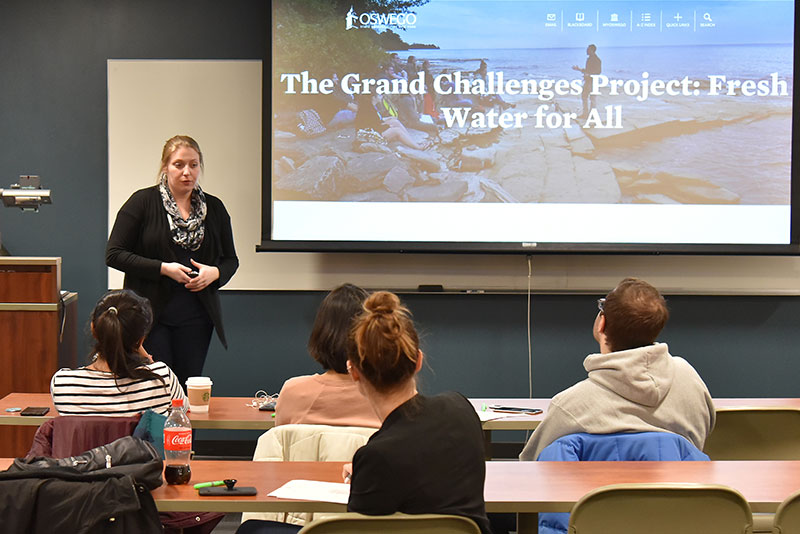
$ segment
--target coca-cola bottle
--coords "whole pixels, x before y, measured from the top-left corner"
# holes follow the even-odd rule
[[[191,478],[190,461],[192,436],[191,423],[183,408],[183,399],[172,399],[171,404],[171,409],[164,425],[164,441],[165,463],[164,477],[168,484],[187,484]]]

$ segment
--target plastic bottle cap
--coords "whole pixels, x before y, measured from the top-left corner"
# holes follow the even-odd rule
[[[183,406],[183,399],[172,399],[171,402],[171,406]]]

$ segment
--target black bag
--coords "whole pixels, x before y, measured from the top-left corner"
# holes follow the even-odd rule
[[[148,492],[162,485],[163,460],[151,443],[131,436],[126,436],[73,457],[58,459],[43,457],[16,459],[7,472],[32,473],[48,472],[57,477],[81,474],[88,475],[92,478],[104,476],[130,476],[135,482],[145,516],[150,516],[155,510],[155,503]],[[225,515],[217,512],[163,512],[157,514],[166,534],[209,534]]]
[[[9,468],[7,472],[24,471],[32,471],[51,468],[64,468],[69,471],[80,473],[95,473],[101,471],[105,473],[114,474],[130,475],[137,482],[145,486],[148,490],[152,490],[162,485],[163,462],[152,444],[131,436],[125,436],[111,443],[97,447],[79,455],[60,459],[44,457],[22,458],[17,458]]]
[[[152,476],[152,464],[149,460],[142,464],[120,465],[83,472],[77,467],[94,465],[87,456],[86,463],[78,463],[74,466],[62,465],[52,458],[18,459],[5,471],[0,472],[0,523],[4,534],[51,534],[55,532],[80,532],[86,534],[160,534],[164,532],[149,487],[135,479],[134,472],[154,488],[160,484],[160,471],[157,479]],[[146,470],[136,469],[146,465]]]

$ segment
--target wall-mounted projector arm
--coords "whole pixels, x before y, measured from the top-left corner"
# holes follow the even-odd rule
[[[50,189],[40,189],[40,183],[39,176],[29,175],[20,176],[19,183],[13,184],[7,189],[0,189],[0,196],[5,207],[17,207],[25,211],[38,211],[39,207],[44,204],[51,204],[52,202]]]

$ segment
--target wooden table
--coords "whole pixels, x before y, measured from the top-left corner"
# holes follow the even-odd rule
[[[615,483],[649,483],[672,482],[722,484],[739,490],[749,502],[754,512],[774,512],[781,502],[800,487],[800,461],[715,462],[523,462],[491,461],[486,463],[487,469],[485,492],[487,511],[528,513],[549,512],[569,512],[577,500],[594,488]],[[259,495],[251,497],[199,497],[191,485],[177,486],[162,486],[152,492],[161,511],[211,511],[232,512],[255,511],[343,511],[345,506],[336,504],[276,499],[266,495],[290,480],[301,479],[341,482],[342,462],[262,462],[240,461],[194,461],[192,465],[192,483],[236,477],[240,486],[256,486]]]
[[[274,427],[273,412],[262,412],[251,406],[249,397],[212,397],[208,413],[188,413],[194,428],[237,429],[250,429],[265,430]],[[0,399],[0,425],[37,426],[46,420],[57,415],[48,393],[12,393]],[[477,410],[481,410],[482,406],[496,404],[525,407],[538,408],[543,410],[542,414],[531,416],[510,415],[501,419],[484,422],[483,427],[485,431],[500,430],[534,430],[547,413],[551,399],[498,398],[475,398],[469,400]],[[713,400],[718,410],[746,407],[788,407],[800,409],[800,398],[721,398]],[[48,406],[52,409],[45,417],[22,417],[17,413],[5,412],[7,407]]]
[[[189,413],[193,428],[208,429],[250,429],[265,430],[274,426],[273,412],[263,412],[247,404],[253,399],[242,397],[211,397],[208,413]],[[37,426],[57,415],[49,393],[12,393],[0,399],[0,425]],[[50,411],[47,415],[39,417],[23,417],[16,413],[11,413],[4,411],[11,407],[24,408],[28,406],[50,406]]]
[[[526,416],[512,415],[506,418],[483,422],[483,430],[534,430],[543,419],[549,409],[550,399],[538,398],[534,399],[518,398],[469,398],[476,410],[481,410],[483,406],[500,405],[540,409],[544,412],[538,415]],[[717,411],[747,407],[786,407],[800,409],[800,398],[715,398],[713,401]]]
[[[755,462],[711,461],[707,462],[487,462],[485,496],[487,512],[520,513],[520,525],[526,525],[525,530],[536,523],[536,514],[543,512],[569,512],[577,500],[594,488],[615,483],[661,483],[668,482],[722,484],[736,489],[742,493],[754,512],[774,512],[782,501],[800,487],[800,461],[761,461]],[[255,486],[259,494],[249,497],[200,497],[191,485],[163,486],[151,492],[160,511],[274,512],[300,511],[315,512],[338,512],[346,510],[341,504],[276,499],[266,495],[292,479],[341,482],[342,462],[262,462],[240,461],[196,461],[191,463],[193,483],[236,477],[239,486]],[[0,469],[5,469],[12,460],[0,458]]]

